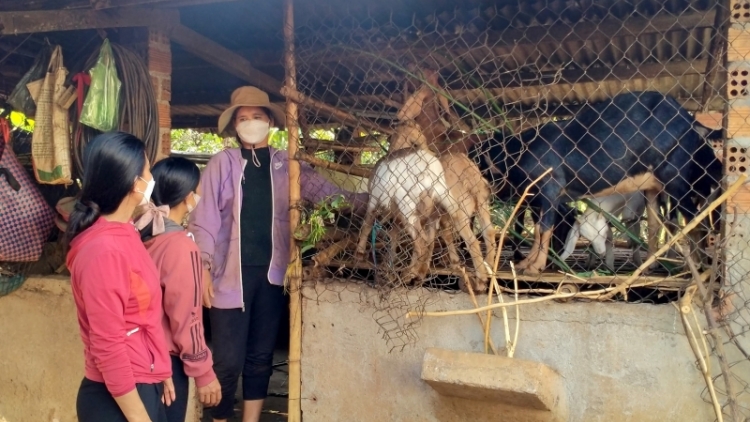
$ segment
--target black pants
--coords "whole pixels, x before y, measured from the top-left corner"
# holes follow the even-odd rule
[[[167,422],[185,422],[188,401],[189,389],[189,378],[184,371],[183,361],[178,356],[171,356],[172,368],[173,373],[172,378],[175,390],[176,398],[169,406],[166,406],[166,414]]]
[[[79,388],[76,405],[77,414],[79,422],[128,422],[120,407],[107,389],[105,384],[84,378]],[[156,384],[136,384],[136,388],[150,418],[154,422],[167,422],[166,418],[165,407],[161,400],[163,391],[163,383]]]
[[[209,312],[212,336],[214,370],[222,389],[222,399],[218,406],[211,409],[212,417],[216,419],[227,419],[234,416],[234,399],[240,375],[242,375],[243,400],[257,400],[266,398],[270,378],[272,374],[273,354],[281,318],[286,309],[283,287],[270,284],[267,277],[268,267],[242,266],[242,280],[245,309],[223,309],[211,308]]]

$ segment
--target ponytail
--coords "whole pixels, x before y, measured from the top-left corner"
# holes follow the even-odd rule
[[[66,249],[75,237],[93,225],[100,216],[101,214],[99,206],[92,201],[85,201],[79,199],[76,203],[73,211],[71,212],[67,228],[65,235],[64,242]]]
[[[146,163],[145,146],[142,141],[130,134],[122,132],[107,132],[98,135],[87,144],[84,153],[84,173],[82,177],[82,190],[69,219],[64,241],[66,248],[74,238],[93,225],[100,216],[114,213],[132,190],[136,179],[143,173]]]

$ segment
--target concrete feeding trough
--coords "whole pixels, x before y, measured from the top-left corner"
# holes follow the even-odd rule
[[[564,419],[567,413],[566,395],[562,378],[556,371],[542,363],[488,354],[465,352],[434,348],[427,348],[423,360],[421,378],[441,395],[466,399],[499,403],[535,411],[550,412],[552,416]]]

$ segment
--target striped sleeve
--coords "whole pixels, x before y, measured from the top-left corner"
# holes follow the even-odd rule
[[[216,378],[212,368],[213,364],[211,353],[205,342],[201,306],[203,268],[202,267],[200,252],[197,246],[188,236],[178,238],[170,245],[169,252],[163,256],[161,273],[164,290],[163,302],[165,314],[169,322],[170,333],[184,366],[187,376],[195,378],[197,387],[205,386]]]

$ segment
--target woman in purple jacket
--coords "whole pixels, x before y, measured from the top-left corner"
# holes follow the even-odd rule
[[[243,147],[225,150],[213,156],[202,173],[203,198],[191,215],[189,228],[201,250],[205,273],[204,306],[208,307],[214,351],[214,369],[222,388],[222,401],[211,410],[214,421],[222,421],[234,416],[233,402],[240,374],[243,380],[243,422],[258,422],[272,372],[272,359],[280,321],[284,311],[283,282],[290,256],[289,183],[287,152],[268,146],[269,129],[273,126],[284,127],[285,114],[278,106],[271,104],[266,93],[254,87],[245,86],[233,91],[230,107],[219,117],[219,133],[237,137]],[[365,214],[367,194],[354,194],[338,189],[305,163],[301,163],[300,183],[302,198],[315,202],[335,193],[343,194],[351,204],[355,213]]]

